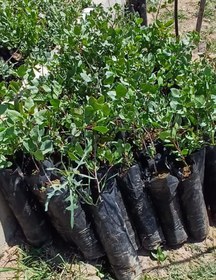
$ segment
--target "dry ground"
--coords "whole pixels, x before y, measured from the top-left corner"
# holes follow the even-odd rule
[[[207,0],[205,10],[204,16],[202,24],[201,35],[202,42],[198,51],[203,52],[208,56],[212,58],[216,58],[216,0]],[[200,1],[196,0],[179,0],[179,28],[180,34],[184,34],[184,33],[193,31],[195,30]],[[167,4],[166,6],[160,9],[158,19],[168,20],[173,18],[173,4]],[[167,1],[166,0],[162,0],[162,4]],[[154,18],[156,15],[150,15]]]
[[[144,270],[145,268],[143,279],[155,280],[158,279],[169,280],[173,279],[180,280],[187,280],[192,279],[197,280],[202,278],[193,278],[192,274],[208,266],[214,266],[214,270],[212,274],[209,278],[203,278],[203,280],[206,279],[211,280],[216,279],[216,263],[215,265],[216,257],[216,227],[210,227],[209,235],[206,240],[200,243],[186,243],[181,247],[175,250],[166,250],[167,258],[163,263],[159,263],[146,256],[140,256],[142,263]]]
[[[97,268],[91,265],[78,262],[74,264],[65,261],[65,256],[56,254],[60,251],[53,248],[49,248],[46,253],[41,251],[36,252],[26,249],[22,250],[17,246],[10,247],[6,248],[5,252],[0,258],[0,279],[3,280],[85,280],[98,280],[102,279],[107,280],[113,279],[107,276],[106,276]],[[140,280],[216,280],[216,227],[211,226],[207,239],[199,243],[186,243],[178,249],[172,250],[164,249],[164,251],[167,255],[167,259],[160,263],[156,260],[152,260],[150,253],[140,252],[139,256],[143,269],[143,275]]]

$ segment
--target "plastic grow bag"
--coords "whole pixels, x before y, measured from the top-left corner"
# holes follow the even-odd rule
[[[132,166],[123,177],[119,179],[122,194],[131,219],[132,220],[142,244],[143,248],[150,250],[155,249],[158,245],[162,243],[163,237],[162,232],[157,220],[155,211],[154,211],[152,203],[148,195],[143,180],[142,182],[141,173],[138,163],[137,165]]]
[[[123,201],[121,193],[119,189],[120,188],[116,188],[116,200],[118,205],[121,212],[121,214],[126,225],[129,236],[135,250],[138,250],[138,247],[139,241],[136,235],[130,220],[128,215],[127,210]]]
[[[141,273],[141,269],[138,257],[129,233],[120,208],[121,204],[118,203],[119,197],[119,193],[117,192],[117,188],[116,179],[108,181],[110,182],[105,185],[103,190],[100,194],[99,199],[97,206],[92,206],[92,211],[97,231],[110,263],[113,270],[117,279],[122,280],[131,280]]]
[[[199,171],[195,163],[192,167],[192,172],[189,177],[182,180],[179,185],[179,190],[180,198],[182,209],[184,215],[189,236],[193,238],[196,241],[201,241],[205,239],[208,233],[209,227],[209,222],[203,194]]]
[[[104,256],[104,252],[102,248],[100,243],[96,237],[92,227],[92,223],[88,219],[84,210],[83,209],[79,199],[76,203],[76,207],[74,210],[74,225],[72,229],[71,224],[71,212],[67,208],[70,203],[66,201],[69,195],[69,191],[67,188],[63,189],[61,188],[50,200],[48,206],[48,215],[52,224],[63,239],[68,243],[75,244],[87,260],[91,260],[99,258]],[[36,175],[28,176],[26,179],[28,183],[31,187],[34,193],[42,204],[45,205],[47,198],[47,193],[52,189],[48,187],[43,191],[40,190],[41,184],[43,185],[47,180],[46,176],[42,175]]]
[[[70,242],[75,244],[79,249],[82,253],[86,259],[90,260],[99,258],[105,255],[99,242],[94,233],[91,222],[87,220],[86,215],[78,199],[76,203],[76,208],[74,211],[74,225],[72,229],[70,223],[71,215],[70,211],[66,209],[69,204],[64,200],[68,197],[69,193],[65,190],[60,194],[52,198],[50,201],[48,209],[48,213],[50,216],[52,223],[55,227],[59,234],[64,238],[66,242]]]
[[[204,191],[205,197],[206,202],[208,207],[210,207],[211,213],[214,215],[216,215],[216,146],[208,146],[207,148],[206,146],[206,151],[205,170]]]
[[[203,148],[196,152],[190,155],[190,157],[189,157],[192,161],[195,166],[196,164],[196,169],[198,170],[200,178],[200,181],[203,187],[204,183],[205,167],[206,148],[204,146]]]
[[[183,224],[182,217],[179,200],[177,196],[177,189],[179,182],[177,178],[169,174],[164,174],[154,178],[150,181],[150,185],[149,189],[158,215],[167,244],[171,246],[176,246],[181,244],[187,240],[187,235],[184,228]]]
[[[29,192],[23,177],[21,170],[18,168],[14,171],[7,169],[0,171],[0,187],[3,194],[5,198],[13,212],[16,218],[22,229],[28,243],[34,246],[38,247],[47,244],[51,243],[52,239],[49,228],[43,215],[38,206],[35,202],[30,191]]]

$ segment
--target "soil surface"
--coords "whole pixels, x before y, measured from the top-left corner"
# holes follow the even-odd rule
[[[163,252],[165,253],[167,257],[165,261],[159,262],[152,258],[151,254],[144,252],[139,252],[139,256],[143,270],[143,275],[141,276],[141,280],[169,280],[174,279],[183,280],[196,279],[191,277],[191,271],[212,263],[215,263],[216,259],[216,227],[211,226],[207,239],[199,243],[186,243],[177,249],[172,249],[164,248]],[[16,246],[5,248],[5,252],[0,257],[0,280],[9,280],[16,279],[21,280],[38,279],[40,278],[34,278],[34,270],[32,273],[33,278],[25,278],[26,269],[30,275],[32,267],[25,266],[24,267],[20,248]],[[59,280],[62,279],[67,280],[71,279],[76,280],[102,280],[113,279],[104,277],[104,274],[100,274],[98,268],[90,264],[86,264],[82,262],[77,262],[73,264],[65,262],[61,273],[55,274],[51,279]],[[51,255],[56,256],[58,252],[53,248],[49,248],[47,254]],[[216,273],[214,278],[210,279],[216,279]]]
[[[208,235],[207,239],[202,242],[198,243],[186,243],[178,249],[172,250],[165,250],[166,255],[167,253],[167,258],[164,262],[160,263],[155,260],[153,260],[148,256],[140,256],[144,273],[153,278],[149,279],[175,279],[173,275],[178,273],[182,275],[182,279],[192,279],[188,277],[190,271],[201,266],[205,265],[212,263],[216,261],[216,227],[210,227],[209,235]],[[216,273],[215,278],[216,280]]]
[[[195,54],[195,58],[198,58],[198,55],[205,55],[212,59],[216,59],[216,0],[212,0],[210,1],[206,1],[206,5],[202,24],[201,33],[201,41],[197,50],[197,54]],[[199,8],[200,1],[196,0],[180,0],[179,3],[179,10],[178,14],[179,18],[179,29],[180,35],[190,32],[195,30]],[[162,0],[161,10],[159,10],[158,19],[164,20],[168,20],[173,19],[173,4],[164,4],[168,1]],[[150,15],[151,17],[151,22],[155,17],[156,13]]]

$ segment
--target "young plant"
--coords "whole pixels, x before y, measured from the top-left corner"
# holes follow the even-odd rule
[[[71,221],[71,229],[74,225],[74,212],[77,207],[78,194],[81,199],[82,199],[89,204],[93,204],[92,200],[90,196],[82,195],[82,189],[86,186],[81,179],[86,178],[90,180],[94,178],[84,174],[80,173],[80,168],[86,163],[86,159],[88,155],[91,151],[91,147],[92,146],[88,145],[85,150],[81,158],[80,158],[75,161],[76,165],[75,167],[66,167],[66,166],[62,159],[61,164],[62,168],[49,168],[48,170],[54,171],[60,176],[61,180],[56,183],[51,181],[47,175],[47,178],[50,184],[50,190],[47,194],[47,198],[45,206],[45,211],[48,211],[48,208],[50,200],[53,196],[58,195],[62,192],[68,191],[68,197],[66,198],[66,202],[69,202],[69,206],[66,209],[70,211]],[[45,172],[46,175],[46,169]]]
[[[168,257],[167,252],[163,250],[161,246],[158,246],[155,252],[151,252],[151,256],[156,260],[157,260],[158,264],[160,264],[164,262],[167,258]]]

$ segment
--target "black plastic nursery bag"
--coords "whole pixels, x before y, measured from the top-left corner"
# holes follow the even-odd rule
[[[207,212],[200,178],[200,174],[195,163],[191,168],[192,174],[187,178],[183,179],[180,183],[179,187],[179,191],[182,209],[184,215],[189,236],[193,238],[196,241],[200,241],[204,240],[207,236],[209,229],[209,224]]]
[[[50,198],[48,206],[48,215],[52,224],[64,240],[69,243],[75,244],[82,253],[86,259],[90,260],[98,258],[104,256],[104,252],[102,248],[100,243],[96,237],[94,233],[91,221],[88,219],[86,214],[80,202],[79,198],[77,199],[76,204],[74,208],[74,224],[72,229],[71,224],[71,212],[67,209],[71,202],[66,201],[70,193],[68,188],[66,187],[64,188],[59,188],[55,193],[55,195]],[[42,171],[41,174],[27,176],[26,179],[33,192],[37,197],[40,202],[45,205],[47,198],[48,193],[52,191],[52,186],[47,186],[50,184],[50,180],[57,178],[54,174],[53,179],[51,172],[47,172],[45,176]],[[47,188],[40,188],[44,185]]]
[[[122,194],[129,214],[132,221],[136,229],[142,245],[144,249],[151,250],[155,249],[158,245],[162,243],[163,237],[162,232],[157,220],[155,210],[154,212],[153,206],[141,177],[141,172],[138,164],[131,167],[123,177],[119,179]]]
[[[184,228],[183,224],[182,217],[179,200],[177,196],[177,189],[179,182],[177,178],[169,174],[163,174],[160,176],[156,177],[151,180],[150,185],[150,192],[159,217],[162,228],[167,244],[171,246],[176,246],[181,244],[187,240],[187,235]]]
[[[108,181],[110,182],[106,184],[99,197],[99,201],[97,206],[92,206],[92,210],[94,219],[96,226],[97,231],[110,263],[114,271],[116,278],[120,280],[131,280],[141,273],[141,269],[136,250],[135,250],[133,241],[129,232],[122,213],[121,207],[121,203],[119,203],[119,195],[117,188],[116,179]]]
[[[15,171],[7,169],[0,171],[0,188],[4,196],[18,221],[29,244],[39,247],[40,246],[51,243],[52,239],[51,237],[50,230],[43,215],[38,206],[35,202],[30,191],[29,191],[23,178],[21,170],[18,167]]]
[[[211,212],[216,218],[216,146],[210,146],[206,147],[206,152],[205,171],[204,189],[205,199],[208,207],[210,207]]]
[[[206,148],[204,147],[198,151],[193,153],[194,154],[191,154],[189,158],[192,160],[193,164],[195,164],[197,169],[199,173],[200,179],[200,181],[203,187],[204,183],[205,167]]]

